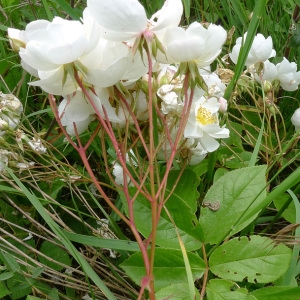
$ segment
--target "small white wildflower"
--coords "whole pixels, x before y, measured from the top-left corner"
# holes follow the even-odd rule
[[[29,240],[33,238],[33,236],[29,231],[29,233],[28,237],[24,238],[23,241],[25,241]]]
[[[116,258],[117,257],[117,253],[119,253],[115,251],[107,248],[103,248],[103,250],[105,250],[109,251],[109,256],[112,258]]]
[[[97,195],[98,190],[97,189],[95,185],[96,184],[90,184],[88,188],[89,188],[90,192],[94,195]]]
[[[0,150],[0,172],[3,172],[8,165],[10,159],[13,158],[15,160],[17,160],[17,155],[13,152],[5,150]]]
[[[72,275],[73,274],[73,270],[70,268],[66,268],[65,270],[65,274]]]
[[[69,175],[68,181],[67,179],[60,179],[61,181],[66,182],[74,183],[80,179],[81,179],[81,176],[73,175]]]
[[[23,108],[22,104],[18,98],[11,94],[4,94],[0,91],[0,123],[1,121],[0,130],[0,135],[2,135],[9,129],[15,129],[18,124],[19,124],[20,120],[21,113],[23,112]]]
[[[82,298],[82,300],[92,300],[92,298],[87,294],[85,294]]]
[[[30,162],[26,163],[20,162],[22,163],[17,163],[17,165],[16,165],[20,170],[27,169],[35,165],[35,162]]]
[[[20,175],[22,171],[28,169],[36,164],[34,162],[30,162],[26,163],[22,162],[21,163],[17,163],[16,167],[19,168],[19,173]]]
[[[32,138],[32,141],[28,141],[28,145],[36,152],[41,154],[45,154],[47,150],[48,149],[44,147],[40,139]]]
[[[100,236],[104,238],[110,239],[114,239],[116,238],[114,234],[113,234],[109,228],[109,224],[108,226],[109,221],[106,219],[99,219],[101,220],[97,220],[97,224],[101,227],[96,229],[98,230],[97,231]]]

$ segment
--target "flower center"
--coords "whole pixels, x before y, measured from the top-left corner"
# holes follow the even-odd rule
[[[206,108],[200,106],[197,112],[196,119],[201,125],[206,125],[213,124],[217,123],[217,116],[212,114],[210,110]]]

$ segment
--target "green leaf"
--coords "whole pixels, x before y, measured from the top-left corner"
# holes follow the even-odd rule
[[[237,288],[236,284],[233,282],[228,280],[220,279],[213,279],[211,280],[210,280],[206,288],[207,296],[207,300],[255,300],[255,297],[251,296],[248,295],[248,291],[246,289],[242,288]]]
[[[53,260],[50,260],[40,255],[38,257],[39,261],[42,263],[55,270],[60,271],[65,267],[61,266],[54,262],[59,262],[68,266],[71,266],[71,261],[69,255],[63,250],[59,247],[48,241],[44,241],[40,249],[40,252],[51,258]]]
[[[248,237],[235,238],[219,246],[211,255],[209,260],[210,270],[218,277],[235,281],[242,281],[246,279],[248,282],[257,283],[267,283],[275,281],[277,279],[287,271],[290,261],[292,253],[291,249],[284,245],[280,245],[276,246],[272,240],[266,237],[256,236]]]
[[[72,233],[64,230],[65,231],[63,231],[67,238],[68,238],[72,241],[86,245],[88,245],[96,247],[107,248],[117,250],[132,251],[137,252],[135,251],[139,251],[139,247],[137,243],[132,241],[107,239],[94,236],[90,236]]]
[[[80,15],[72,8],[68,2],[69,1],[61,0],[52,0],[53,2],[58,4],[64,12],[66,12],[71,18],[75,20],[79,20],[80,19]]]
[[[179,171],[172,171],[169,176],[167,185],[166,194],[172,194],[165,205],[177,227],[180,236],[185,246],[186,250],[195,250],[201,248],[201,243],[199,240],[201,239],[202,231],[195,214],[197,208],[196,203],[198,196],[197,188],[199,184],[199,180],[195,174],[195,173],[190,170],[185,170],[173,192],[172,189],[178,177]],[[178,238],[174,226],[167,213],[163,209],[157,228],[156,244],[165,248],[180,249]],[[141,195],[138,195],[134,203],[135,223],[138,229],[145,237],[149,236],[152,230],[152,212],[150,203],[146,198]],[[136,188],[131,188],[129,193],[133,196],[136,192]],[[128,208],[123,195],[121,195],[122,199],[125,204],[126,212],[128,215]]]
[[[291,223],[296,223],[296,209],[295,204],[291,201],[287,208],[286,207],[281,216],[286,220]],[[273,202],[275,206],[278,211],[281,210],[281,209],[290,198],[291,197],[287,194],[283,194],[274,198]]]
[[[224,143],[227,145],[231,145],[235,146],[238,150],[243,151],[244,151],[242,140],[243,132],[244,129],[242,125],[241,124],[230,121],[230,123],[228,120],[228,123],[226,125],[230,131],[230,135],[229,138],[224,139]]]
[[[59,292],[58,289],[54,288],[52,288],[51,291],[48,292],[48,295],[49,299],[54,300],[60,300],[59,296]]]
[[[158,248],[155,251],[154,269],[155,285],[156,292],[160,289],[168,286],[172,284],[181,283],[187,283],[187,278],[185,266],[182,254],[180,250]],[[125,261],[120,265],[132,279],[139,285],[141,280],[146,274],[142,257],[141,252],[137,252],[131,256]],[[205,269],[205,264],[203,260],[197,255],[193,253],[188,252],[187,254],[189,261],[194,280],[197,278],[201,278]],[[189,293],[188,288],[185,292]]]
[[[300,287],[296,287],[278,286],[271,286],[256,290],[250,294],[254,296],[255,296],[257,300],[298,300],[300,299],[299,294],[300,296]]]
[[[41,300],[43,299],[38,297],[32,296],[28,296],[27,295],[26,300]]]
[[[36,278],[40,275],[42,274],[42,272],[46,269],[43,267],[36,267],[38,268],[34,268],[32,271],[31,277],[35,279]]]
[[[6,287],[4,283],[0,282],[0,299],[4,299],[4,297],[10,294],[10,292]]]
[[[253,212],[255,209],[266,196],[265,188],[266,184],[265,176],[266,166],[256,166],[254,167],[249,167],[232,171],[226,174],[214,183],[212,187],[208,191],[203,201],[203,202],[208,207],[202,207],[200,215],[200,223],[202,227],[205,243],[216,244],[220,243],[227,238],[240,231],[253,221],[259,213],[257,211]],[[219,209],[216,211],[210,209],[208,205],[210,203],[212,207],[214,205],[219,205]]]
[[[3,252],[0,248],[0,258],[3,262],[9,271],[16,272],[20,270],[20,266],[17,261],[12,254]]]
[[[7,280],[7,286],[10,291],[11,291],[12,299],[18,299],[27,295],[31,294],[32,290],[32,286],[34,285],[35,281],[34,279],[24,277],[22,274],[15,273],[13,277]]]
[[[190,170],[194,172],[198,178],[207,172],[208,162],[208,160],[206,159],[204,160],[198,164],[190,166],[188,166],[187,165],[186,170]]]
[[[172,284],[161,289],[156,293],[156,300],[172,299],[173,300],[190,300],[191,298],[190,299],[189,287],[187,283],[181,283],[177,284]],[[195,300],[200,300],[199,290],[198,292],[196,288],[195,289],[195,293],[196,297]]]
[[[4,281],[12,277],[14,274],[13,272],[3,272],[5,273],[1,273],[0,276],[0,281]]]

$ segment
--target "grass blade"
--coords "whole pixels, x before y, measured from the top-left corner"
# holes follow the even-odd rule
[[[65,234],[60,228],[55,221],[51,218],[42,205],[36,196],[29,191],[23,184],[14,174],[10,168],[6,168],[7,171],[13,179],[23,192],[27,198],[35,208],[48,225],[57,236],[60,241],[66,248],[74,258],[81,266],[84,271],[87,275],[99,288],[105,295],[109,300],[116,300],[115,296],[111,292],[108,288],[91,267],[88,263],[81,255],[74,246]]]

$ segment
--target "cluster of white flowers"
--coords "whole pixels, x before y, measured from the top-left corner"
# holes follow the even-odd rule
[[[245,63],[247,67],[247,71],[251,73],[255,80],[263,85],[265,91],[273,90],[276,91],[280,86],[283,90],[290,91],[297,91],[300,83],[300,71],[297,71],[297,64],[294,62],[289,62],[285,57],[281,62],[276,65],[269,61],[269,58],[275,57],[276,52],[273,48],[272,36],[265,39],[264,35],[258,34],[255,37]],[[230,57],[233,62],[237,63],[238,58],[242,45],[246,38],[247,32],[244,37],[240,37],[236,40],[236,44],[233,48]],[[292,116],[291,121],[297,132],[300,128],[300,109],[297,109]]]
[[[24,158],[19,155],[15,152],[2,149],[0,149],[0,172],[5,172],[5,168],[8,167],[15,167],[20,170],[19,171],[20,173],[24,170],[28,170],[29,168],[34,167],[35,163],[31,161],[32,162],[28,162],[24,160]]]
[[[100,117],[122,127],[127,121],[132,122],[128,107],[130,107],[139,121],[146,122],[148,118],[148,88],[137,88],[150,83],[147,55],[141,46],[146,43],[152,51],[152,62],[153,72],[152,77],[153,89],[157,92],[159,108],[169,124],[173,124],[170,132],[175,129],[184,105],[183,86],[184,75],[174,75],[180,73],[179,68],[181,63],[193,64],[207,86],[207,91],[197,86],[194,94],[192,106],[182,142],[197,159],[189,159],[192,164],[202,160],[208,152],[214,151],[220,146],[216,139],[229,137],[229,130],[219,124],[219,111],[226,111],[227,104],[223,96],[226,87],[215,72],[210,70],[210,65],[219,55],[227,37],[226,31],[220,26],[212,24],[206,27],[196,21],[186,29],[178,26],[182,16],[183,8],[181,0],[166,0],[162,8],[148,20],[142,5],[136,0],[123,1],[119,0],[88,0],[86,8],[80,21],[69,21],[56,16],[53,21],[39,20],[29,23],[24,30],[8,28],[8,35],[13,49],[20,53],[22,67],[39,80],[31,81],[29,85],[38,86],[48,93],[63,96],[63,100],[58,107],[58,111],[62,125],[66,127],[66,131],[73,136],[84,132],[92,121]],[[122,105],[111,91],[113,85],[121,86],[129,92],[130,97],[125,96],[128,106]]]
[[[279,86],[286,91],[293,91],[297,90],[300,83],[300,71],[297,72],[297,66],[295,62],[290,62],[285,58],[279,63],[275,65],[269,61],[269,58],[275,57],[276,52],[273,48],[272,38],[270,35],[267,39],[261,34],[257,34],[255,37],[249,53],[245,63],[250,73],[252,73],[256,81],[261,82],[267,90],[271,88],[277,89]],[[237,63],[239,53],[242,45],[246,38],[247,32],[242,39],[240,36],[236,41],[236,44],[233,48],[230,57],[234,63]],[[257,65],[261,63],[263,66]]]

